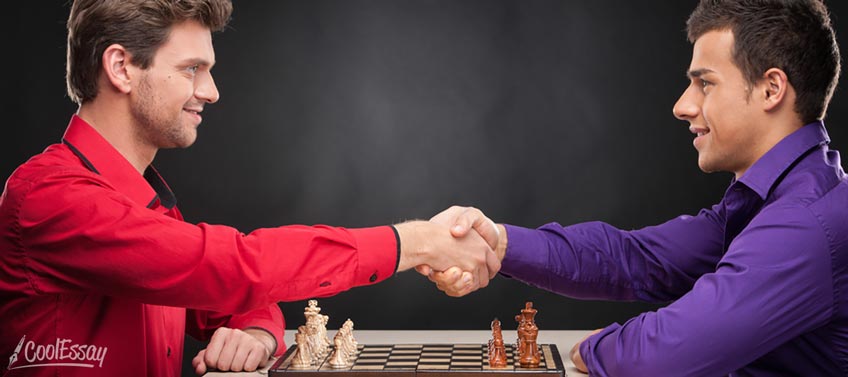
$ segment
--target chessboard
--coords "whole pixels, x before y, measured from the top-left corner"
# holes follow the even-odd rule
[[[350,366],[339,369],[331,367],[326,358],[306,369],[296,369],[290,365],[297,347],[292,345],[269,371],[270,376],[281,377],[324,377],[329,376],[338,377],[338,373],[352,374],[357,377],[373,376],[378,377],[411,377],[421,375],[428,377],[448,376],[453,377],[469,376],[484,377],[515,376],[565,376],[565,368],[556,345],[550,344],[539,344],[541,360],[539,367],[527,368],[521,367],[518,362],[518,356],[512,344],[505,344],[507,359],[514,361],[505,368],[493,368],[488,365],[488,345],[474,344],[394,344],[376,345],[358,345],[356,354],[350,358]]]

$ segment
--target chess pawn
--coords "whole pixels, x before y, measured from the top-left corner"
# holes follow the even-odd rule
[[[356,348],[354,345],[352,336],[351,331],[349,327],[343,327],[340,332],[342,336],[342,343],[346,352],[348,356],[353,356],[356,352]]]
[[[350,355],[349,347],[346,340],[345,331],[344,327],[341,327],[336,333],[333,340],[334,346],[336,352],[341,352],[345,355]]]
[[[489,347],[488,354],[490,367],[495,368],[501,368],[506,367],[507,363],[506,354],[502,333],[500,321],[496,318],[491,322],[492,334],[493,338],[489,340]]]
[[[312,364],[312,358],[309,352],[306,340],[306,334],[299,331],[295,334],[295,340],[297,347],[295,353],[291,362],[290,366],[295,369],[303,369],[310,368]]]
[[[354,324],[352,320],[347,319],[343,325],[345,327],[348,329],[347,334],[348,342],[351,346],[351,355],[355,354],[357,350],[358,346],[358,342],[356,340],[353,335]]]
[[[489,362],[490,367],[495,368],[503,368],[507,367],[508,362],[506,354],[505,346],[502,338],[496,338],[492,340],[492,345],[490,349]]]
[[[337,334],[334,338],[334,346],[335,348],[329,360],[329,364],[331,368],[337,369],[346,368],[348,365],[348,358],[347,354],[344,349],[344,341],[341,333],[337,333]]]

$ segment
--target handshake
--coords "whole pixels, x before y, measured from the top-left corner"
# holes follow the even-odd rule
[[[399,235],[401,248],[397,271],[403,271],[414,267],[416,271],[427,277],[449,296],[460,297],[487,286],[490,279],[494,277],[501,268],[501,262],[505,254],[507,241],[504,226],[496,224],[476,208],[454,206],[432,217],[429,221],[413,221],[395,225]]]

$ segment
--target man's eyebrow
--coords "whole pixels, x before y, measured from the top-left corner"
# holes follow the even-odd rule
[[[715,72],[711,70],[706,68],[700,68],[702,69],[689,70],[686,72],[686,76],[691,79],[694,78],[699,78],[703,75],[709,73],[713,73]]]
[[[190,66],[196,65],[210,67],[214,65],[215,64],[214,62],[210,62],[204,59],[200,58],[191,58],[183,60],[179,65]]]

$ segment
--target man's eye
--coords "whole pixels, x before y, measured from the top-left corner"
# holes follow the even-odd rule
[[[700,80],[701,87],[703,91],[707,91],[705,90],[709,87],[708,86],[714,85],[710,82],[705,80]]]
[[[195,72],[199,69],[199,65],[195,65],[188,67],[185,69],[191,73],[197,73]]]

